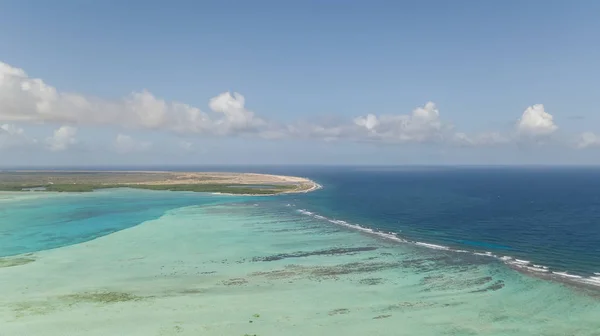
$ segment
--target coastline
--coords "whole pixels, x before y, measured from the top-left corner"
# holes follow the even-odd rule
[[[274,195],[288,193],[303,193],[312,191],[322,188],[319,184],[307,178],[293,176],[250,173],[207,172],[174,172],[158,171],[154,172],[142,171],[64,171],[60,172],[52,171],[6,171],[0,172],[0,190],[9,191],[32,191],[87,192],[100,189],[117,188],[128,188],[177,191],[209,192],[223,194],[248,195]]]
[[[260,194],[239,194],[229,193],[215,192],[211,194],[215,195],[236,196],[270,196],[288,194],[309,193],[323,188],[323,186],[311,180],[307,179],[307,184],[308,182],[311,186],[307,189],[297,190],[283,191],[279,193],[275,194],[266,194],[268,195]]]
[[[338,219],[329,218],[304,209],[297,209],[296,211],[303,215],[340,226],[377,238],[400,244],[411,245],[430,250],[444,251],[457,254],[467,255],[476,258],[484,258],[500,262],[509,268],[530,277],[567,285],[577,288],[587,289],[595,291],[600,291],[600,273],[596,273],[584,275],[575,274],[550,268],[546,266],[533,263],[531,261],[519,259],[512,256],[484,251],[461,249],[448,246],[425,242],[412,240],[403,237],[398,233],[381,231],[374,228],[368,227]]]

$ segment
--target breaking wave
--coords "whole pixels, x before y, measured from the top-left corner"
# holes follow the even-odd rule
[[[553,270],[546,266],[532,263],[531,261],[516,258],[506,255],[500,255],[487,251],[464,250],[442,245],[423,242],[406,239],[393,232],[386,232],[367,227],[357,224],[349,223],[343,220],[329,218],[304,209],[295,210],[302,215],[309,216],[316,219],[325,221],[393,241],[401,243],[410,244],[435,250],[440,250],[461,253],[468,253],[479,256],[493,258],[502,262],[512,268],[516,270],[543,277],[555,280],[572,282],[600,287],[600,272],[594,273],[594,276],[584,276],[570,273],[566,271]]]

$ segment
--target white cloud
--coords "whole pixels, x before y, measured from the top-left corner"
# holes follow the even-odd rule
[[[46,139],[46,143],[51,151],[63,151],[74,145],[78,142],[76,138],[77,132],[77,128],[70,126],[63,126],[54,131],[53,136]]]
[[[456,144],[460,146],[488,146],[501,145],[510,143],[512,139],[498,132],[493,132],[481,133],[473,135],[468,135],[465,133],[459,132],[454,134],[453,141]]]
[[[21,147],[35,143],[35,140],[30,138],[26,136],[23,129],[11,124],[0,124],[0,149],[16,148]]]
[[[150,149],[152,145],[150,142],[139,141],[128,135],[118,134],[115,139],[113,144],[116,151],[121,154],[125,154],[135,152],[141,152],[146,151]]]
[[[245,98],[237,93],[232,94],[226,92],[210,100],[210,107],[216,114],[212,116],[195,107],[177,102],[168,102],[156,97],[147,91],[134,92],[120,100],[111,101],[70,93],[60,92],[40,79],[31,78],[22,70],[0,62],[0,121],[17,122],[44,122],[67,123],[75,125],[111,125],[134,128],[157,129],[174,132],[223,135],[228,134],[260,131],[260,127],[267,124],[245,108]]]
[[[372,114],[354,119],[354,124],[367,133],[367,138],[374,140],[380,140],[390,142],[428,142],[441,140],[445,137],[452,127],[450,124],[446,123],[441,120],[439,111],[433,102],[428,102],[423,107],[419,107],[413,110],[411,114],[386,115],[378,116]]]
[[[45,143],[52,151],[66,150],[77,143],[76,137],[77,127],[88,125],[106,125],[119,128],[142,129],[185,134],[188,138],[195,135],[227,136],[250,135],[271,140],[293,138],[333,141],[349,141],[396,144],[413,143],[432,143],[463,146],[483,146],[530,142],[548,145],[555,144],[563,140],[551,141],[561,137],[547,137],[559,130],[552,115],[540,104],[528,107],[517,121],[515,129],[503,133],[494,131],[468,134],[455,129],[451,123],[443,120],[437,106],[431,101],[409,113],[387,114],[370,113],[350,120],[337,120],[333,122],[302,122],[279,124],[260,117],[246,107],[246,100],[241,94],[226,92],[219,94],[208,102],[209,111],[205,112],[196,107],[182,103],[165,101],[144,90],[132,93],[120,99],[108,100],[60,91],[39,79],[29,77],[24,70],[0,62],[0,147],[11,147],[35,141],[24,135],[23,130],[11,125],[15,123],[50,123],[72,125],[59,128]],[[127,135],[120,134],[114,141],[115,148],[122,153],[150,149],[151,143],[138,141]],[[584,133],[578,138],[577,147],[582,148],[593,146],[599,141],[594,133]],[[178,146],[185,150],[193,150],[192,142],[182,141]]]
[[[368,130],[373,130],[379,123],[378,117],[372,114],[369,114],[365,117],[356,117],[354,121],[356,125],[364,127]]]
[[[217,121],[215,124],[220,133],[229,133],[235,131],[242,131],[247,130],[254,131],[258,130],[261,126],[265,126],[267,123],[263,120],[255,116],[253,112],[246,109],[245,106],[245,99],[241,94],[237,93],[232,94],[229,92],[225,92],[211,99],[209,103],[210,109],[215,112],[224,114],[225,118]]]
[[[11,135],[22,135],[24,134],[24,130],[14,125],[8,124],[2,124],[4,125],[0,125],[0,132],[1,130],[4,134]]]
[[[121,127],[151,129],[182,133],[229,136],[244,134],[252,134],[268,139],[298,136],[331,140],[345,138],[360,140],[399,142],[423,142],[439,139],[445,126],[439,118],[439,112],[432,102],[408,115],[387,115],[377,116],[372,114],[357,118],[353,122],[334,125],[304,124],[279,125],[261,118],[245,107],[245,99],[241,94],[225,92],[211,99],[208,104],[212,114],[203,112],[199,108],[177,102],[168,102],[157,97],[147,91],[135,92],[120,100],[110,101],[71,93],[61,92],[39,79],[29,77],[24,70],[0,62],[0,121],[43,122],[68,123],[74,125],[110,125]]]
[[[178,143],[178,144],[180,148],[184,150],[185,151],[192,151],[194,146],[193,147],[193,143],[188,141],[182,140]]]
[[[537,104],[527,108],[523,113],[516,126],[519,134],[529,136],[542,136],[554,133],[559,127],[554,123],[553,116],[545,111],[543,104]]]
[[[452,125],[441,120],[439,112],[434,103],[428,102],[425,106],[417,108],[410,114],[392,114],[382,115],[370,114],[354,118],[351,122],[339,121],[324,123],[298,123],[288,125],[277,132],[273,131],[271,138],[282,138],[282,133],[292,137],[315,139],[319,139],[327,141],[342,140],[392,143],[415,143],[438,142],[451,135]]]
[[[580,134],[577,140],[576,145],[577,148],[582,149],[593,147],[600,147],[600,136],[599,136],[592,132],[585,132],[581,134]]]

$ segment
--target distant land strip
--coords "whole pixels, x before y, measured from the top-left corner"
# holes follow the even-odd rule
[[[117,188],[128,188],[156,190],[206,192],[241,195],[271,195],[287,193],[302,193],[317,190],[321,186],[309,179],[300,177],[250,173],[198,172],[183,172],[115,171],[40,171],[28,170],[6,171],[0,171],[0,191],[90,192],[98,189]]]

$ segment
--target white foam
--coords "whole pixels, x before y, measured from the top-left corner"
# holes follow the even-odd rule
[[[297,211],[302,214],[307,215],[313,215],[313,213],[304,209],[298,209]]]
[[[582,276],[570,274],[566,272],[552,272],[553,274],[569,278],[580,279],[584,278]]]
[[[433,244],[426,243],[420,242],[415,242],[416,245],[422,246],[434,249],[441,250],[450,250],[450,248],[445,246]]]
[[[536,267],[533,267],[525,266],[526,269],[534,272],[540,272],[545,273],[549,272],[548,269]]]
[[[600,286],[600,277],[588,277],[590,278],[583,279],[582,282],[586,282],[585,283],[597,286]]]
[[[531,261],[514,258],[510,256],[498,256],[489,251],[484,252],[480,252],[456,249],[453,249],[447,246],[422,242],[408,240],[398,237],[398,233],[394,232],[385,232],[379,231],[356,224],[351,224],[343,220],[336,219],[332,219],[314,213],[305,209],[297,209],[299,213],[332,223],[378,236],[387,239],[403,243],[407,243],[436,250],[450,251],[460,253],[470,253],[474,255],[496,258],[513,267],[533,272],[544,273],[549,273],[583,283],[600,286],[600,272],[593,273],[596,277],[585,278],[581,276],[567,273],[568,272],[551,272],[548,266],[536,264],[532,264]]]
[[[324,216],[316,214],[312,212],[305,209],[298,209],[297,211],[302,214],[316,218],[322,220],[326,220],[333,224],[340,225],[346,227],[364,232],[370,234],[376,235],[383,238],[399,242],[403,242],[407,243],[410,241],[397,237],[397,233],[393,232],[385,232],[379,231],[366,227],[356,224],[351,224],[343,220],[335,219],[330,219]]]

